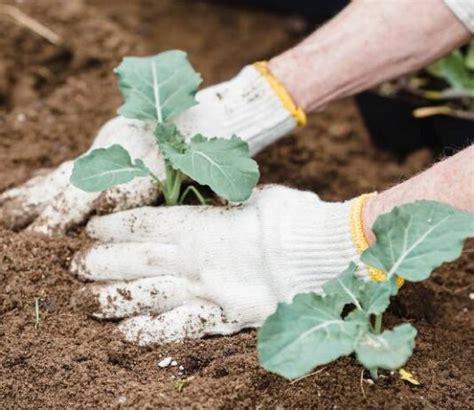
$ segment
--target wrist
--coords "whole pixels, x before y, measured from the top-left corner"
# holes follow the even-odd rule
[[[377,215],[375,209],[376,195],[369,197],[362,208],[361,213],[362,230],[369,246],[375,242],[375,236],[372,230],[373,223],[374,223]]]
[[[373,193],[369,194],[364,194],[354,200],[350,213],[350,223],[353,243],[359,255],[360,255],[370,246],[374,243],[376,239],[372,229],[371,229],[376,219],[382,212],[379,206],[378,197],[377,193]],[[386,280],[386,273],[381,270],[372,267],[366,266],[366,270],[370,279],[376,281],[382,281]],[[397,286],[402,286],[404,282],[403,278],[397,276]]]
[[[264,61],[244,67],[236,77],[226,83],[210,88],[210,92],[215,96],[211,97],[216,100],[222,114],[224,128],[229,136],[233,134],[237,135],[249,143],[252,155],[257,153],[278,139],[289,133],[299,125],[304,125],[306,121],[305,113],[295,103],[284,87],[274,76],[268,68]]]
[[[350,215],[349,219],[352,242],[359,256],[376,240],[370,228],[372,226],[369,220],[367,220],[367,213],[370,212],[371,206],[367,206],[374,203],[373,201],[376,197],[377,193],[372,193],[368,194],[364,194],[354,199],[350,211]],[[369,267],[365,267],[370,279],[377,281],[381,281],[385,280],[385,273],[377,269]]]
[[[348,73],[345,67],[335,62],[329,61],[327,57],[333,48],[337,47],[341,40],[324,40],[326,37],[318,31],[312,36],[296,47],[285,52],[269,61],[269,68],[284,86],[297,104],[307,113],[322,111],[329,103],[346,96],[350,93],[352,77]],[[317,48],[313,46],[313,36],[320,38]]]
[[[282,105],[293,118],[298,126],[302,126],[306,125],[307,119],[304,111],[295,101],[292,95],[288,91],[284,84],[283,85],[271,70],[267,62],[262,61],[254,63],[253,67],[259,72],[269,86],[270,86]]]
[[[303,111],[298,108],[284,88],[274,77],[268,69],[265,63],[256,63],[244,67],[235,77],[228,81],[204,89],[195,94],[198,104],[174,119],[174,122],[182,133],[189,138],[198,133],[207,136],[217,136],[227,138],[236,135],[248,143],[251,155],[255,155],[266,147],[304,123],[306,118]]]
[[[290,50],[279,56],[272,58],[268,63],[268,68],[283,86],[292,98],[296,105],[306,112],[308,112],[312,109],[314,109],[314,105],[310,97],[308,87],[302,87],[302,82],[299,76],[297,68],[299,63],[297,58]]]

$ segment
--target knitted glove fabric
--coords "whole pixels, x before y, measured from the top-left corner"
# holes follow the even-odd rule
[[[244,205],[225,208],[221,207],[193,206],[142,208],[91,219],[86,231],[100,243],[74,257],[71,270],[82,279],[102,282],[86,285],[87,292],[97,296],[98,307],[94,314],[98,318],[124,319],[118,327],[127,340],[146,345],[216,334],[231,334],[248,327],[258,327],[275,309],[278,302],[289,302],[298,293],[319,291],[324,283],[336,276],[352,261],[358,262],[359,255],[353,243],[350,220],[351,209],[355,201],[332,203],[321,201],[316,194],[274,185],[256,190],[250,200]]]
[[[259,63],[244,68],[234,79],[203,90],[197,93],[196,98],[200,103],[172,121],[189,138],[198,133],[208,137],[218,137],[229,138],[236,135],[248,141],[253,155],[296,127],[297,122],[303,123],[305,118],[303,112],[295,107],[291,99],[284,89],[266,68],[265,63]],[[105,212],[113,212],[151,204],[156,200],[159,193],[150,178],[137,178],[129,183],[117,186],[101,193],[86,193],[74,187],[69,181],[73,167],[73,161],[66,161],[54,170],[39,170],[36,176],[21,186],[0,194],[0,222],[9,227],[18,229],[28,226],[30,231],[51,235],[63,233],[72,226],[84,222],[93,211]],[[164,179],[164,163],[153,136],[153,126],[144,122],[117,117],[105,124],[99,131],[91,148],[106,148],[118,143],[129,151],[133,158],[140,158],[159,178]]]

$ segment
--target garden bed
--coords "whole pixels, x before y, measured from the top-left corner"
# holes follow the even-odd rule
[[[247,331],[231,337],[219,337],[143,349],[122,342],[114,333],[114,323],[95,321],[84,314],[79,295],[82,285],[69,275],[67,268],[73,252],[87,242],[81,227],[65,238],[47,239],[0,229],[0,408],[157,408],[198,407],[209,408],[336,408],[474,408],[472,353],[474,342],[473,302],[469,296],[474,290],[474,260],[467,253],[458,261],[438,269],[427,282],[407,285],[400,293],[387,316],[387,322],[415,321],[419,332],[415,353],[406,366],[423,385],[416,387],[387,372],[375,386],[361,381],[361,369],[352,358],[345,358],[294,384],[264,371],[257,363],[255,331]],[[0,89],[0,192],[27,180],[35,170],[56,165],[85,151],[101,123],[112,117],[121,100],[111,70],[124,55],[147,55],[175,47],[186,50],[209,84],[231,77],[246,63],[267,58],[295,42],[306,25],[297,19],[198,2],[170,0],[110,1],[103,0],[56,2],[22,1],[20,8],[58,33],[64,41],[64,46],[54,46],[1,16],[0,21]],[[311,118],[308,126],[274,145],[258,156],[263,182],[277,182],[317,192],[325,200],[344,200],[366,191],[381,190],[425,168],[434,160],[428,151],[417,151],[401,163],[371,146],[352,101],[344,101]],[[178,367],[159,368],[158,362],[169,355],[185,368],[181,376]],[[35,325],[35,300],[39,300],[40,324]]]

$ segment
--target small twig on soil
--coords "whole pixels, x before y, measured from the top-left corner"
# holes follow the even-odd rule
[[[40,312],[39,305],[40,299],[41,298],[37,297],[35,299],[35,327],[36,329],[39,328],[40,324]]]
[[[290,382],[290,384],[293,384],[306,378],[320,373],[324,370],[325,370],[326,367],[322,367],[324,368],[318,369],[318,370],[314,372],[300,377]]]
[[[362,394],[365,400],[367,400],[367,398],[363,385],[364,377],[363,379],[364,373],[364,369],[362,369],[360,379],[360,389],[361,387]]]
[[[40,36],[44,38],[50,42],[55,45],[60,45],[62,41],[61,37],[47,27],[40,23],[36,20],[30,17],[24,13],[16,7],[9,5],[5,5],[1,4],[0,7],[0,12],[9,16],[14,19],[18,23],[26,27]]]
[[[453,294],[457,294],[462,293],[465,291],[470,289],[472,285],[469,285],[465,286],[461,288],[455,289],[457,290],[452,291]]]
[[[471,120],[474,119],[474,114],[467,111],[457,110],[452,108],[448,106],[432,106],[428,107],[417,108],[413,112],[414,118],[424,118],[436,115],[448,115],[453,116],[459,118]]]
[[[194,378],[194,376],[190,376],[190,377],[178,380],[175,382],[175,386],[178,391],[178,392],[182,392],[184,389],[185,388],[190,385],[191,382]]]

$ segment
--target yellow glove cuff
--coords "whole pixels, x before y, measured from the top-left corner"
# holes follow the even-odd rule
[[[350,214],[350,221],[352,238],[354,245],[359,253],[362,254],[369,246],[368,241],[365,235],[363,227],[362,214],[363,207],[369,199],[375,197],[377,193],[370,193],[368,194],[363,194],[357,198],[352,206]],[[386,273],[381,270],[371,267],[367,267],[370,279],[378,282],[385,281],[387,276]],[[397,276],[396,280],[397,285],[400,289],[404,282],[404,278]]]
[[[254,63],[255,69],[266,79],[268,83],[280,100],[282,104],[294,118],[298,126],[303,126],[307,124],[307,118],[305,112],[299,107],[295,103],[292,98],[284,87],[274,76],[269,70],[267,62],[262,61]]]

